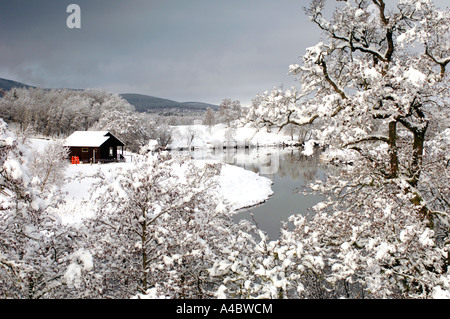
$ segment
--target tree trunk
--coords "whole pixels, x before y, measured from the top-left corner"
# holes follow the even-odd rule
[[[393,121],[389,123],[389,138],[388,136],[390,159],[390,177],[393,178],[397,177],[398,173],[398,158],[396,142],[397,138],[396,128],[397,122]]]
[[[410,179],[409,183],[413,188],[417,187],[419,180],[422,168],[423,156],[425,137],[428,125],[426,125],[420,129],[415,129],[411,131],[414,137],[413,142],[413,146],[412,159],[410,169]],[[424,219],[428,219],[428,224],[430,228],[434,227],[433,217],[430,213],[426,205],[423,205],[423,199],[418,193],[414,191],[414,197],[412,201],[416,206],[422,206],[419,212]]]
[[[411,171],[411,182],[410,182],[412,186],[416,187],[421,174],[423,154],[425,138],[426,126],[424,129],[418,130],[413,131],[414,136],[412,160],[410,169]]]
[[[146,207],[143,207],[142,212],[143,221],[141,224],[141,230],[142,232],[141,237],[142,253],[141,251],[142,263],[142,288],[144,292],[147,290],[147,284],[148,286],[147,277],[147,263],[148,263],[146,250],[147,232]]]
[[[409,170],[409,179],[408,183],[414,188],[416,188],[418,184],[422,168],[423,156],[425,137],[428,126],[428,124],[424,117],[424,115],[420,108],[416,107],[417,113],[422,120],[423,125],[420,127],[414,125],[404,119],[398,119],[413,135],[413,140],[412,159]],[[412,200],[411,200],[414,205],[421,207],[419,211],[423,218],[428,218],[430,228],[433,228],[433,216],[431,216],[429,211],[425,204],[423,206],[423,198],[414,190],[412,190],[414,196]]]

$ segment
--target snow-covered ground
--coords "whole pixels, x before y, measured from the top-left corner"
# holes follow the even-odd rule
[[[209,148],[227,146],[246,146],[253,147],[258,146],[263,147],[274,146],[278,146],[282,144],[290,144],[295,143],[295,137],[293,142],[291,137],[277,132],[276,130],[269,132],[265,129],[258,129],[248,124],[242,127],[231,128],[224,124],[218,124],[210,127],[206,125],[192,125],[176,126],[172,127],[172,142],[168,145],[172,149],[177,149],[191,147],[202,149]]]
[[[76,178],[81,175],[94,176],[99,169],[105,173],[120,167],[125,169],[133,167],[133,162],[130,161],[125,163],[93,164],[83,164],[75,165],[69,164],[66,170],[66,175],[67,181],[62,190],[67,193],[65,205],[57,210],[63,222],[75,224],[90,216],[94,213],[95,208],[90,200],[90,191],[91,187],[96,180],[94,177]],[[273,193],[271,188],[272,182],[271,180],[258,174],[239,167],[223,163],[221,174],[219,178],[220,194],[225,199],[231,204],[234,210],[238,210],[245,207],[256,205],[268,199]],[[38,151],[43,151],[46,145],[53,141],[38,139],[31,139],[32,148]],[[204,164],[205,160],[195,160],[200,165]]]

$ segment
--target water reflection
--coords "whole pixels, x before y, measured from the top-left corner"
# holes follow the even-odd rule
[[[268,234],[270,239],[274,240],[278,238],[282,221],[286,221],[288,217],[294,214],[306,214],[310,212],[309,208],[321,201],[322,197],[310,195],[306,196],[299,191],[310,182],[318,178],[323,178],[324,171],[321,168],[318,153],[311,157],[302,155],[300,150],[296,149],[285,150],[278,151],[278,168],[273,174],[264,174],[262,171],[255,170],[263,175],[270,178],[273,182],[272,188],[275,193],[265,203],[249,209],[245,209],[234,217],[236,221],[243,219],[254,219],[258,226]]]
[[[228,149],[196,150],[188,152],[195,159],[213,159],[244,168],[271,179],[273,183],[272,187],[274,194],[265,202],[255,207],[244,209],[234,216],[235,222],[244,219],[254,220],[262,230],[266,232],[272,240],[278,238],[282,220],[286,221],[292,214],[309,214],[309,208],[320,202],[322,196],[304,195],[298,191],[313,180],[324,177],[324,170],[320,163],[318,151],[312,156],[304,156],[299,149],[287,148],[242,148],[238,149],[232,148]]]

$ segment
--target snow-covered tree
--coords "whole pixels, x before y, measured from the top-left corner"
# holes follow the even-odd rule
[[[58,188],[62,186],[65,178],[65,170],[68,165],[69,149],[65,147],[62,141],[49,143],[42,151],[34,151],[32,155],[33,158],[30,164],[30,171],[32,172],[33,176],[38,178],[38,181],[41,192],[55,187]]]
[[[1,121],[0,126],[0,297],[5,298],[65,298],[70,296],[67,291],[67,282],[65,275],[78,242],[76,232],[68,227],[60,223],[58,217],[46,211],[49,203],[55,204],[56,200],[42,195],[39,189],[39,181],[34,178],[30,172],[29,168],[31,157],[31,151],[18,141],[6,126],[5,122]]]
[[[0,115],[8,122],[13,122],[18,124],[20,131],[29,127],[33,128],[36,133],[40,133],[49,136],[67,136],[77,130],[87,130],[97,123],[100,118],[104,117],[110,112],[133,112],[134,108],[119,95],[101,91],[91,90],[46,90],[38,88],[15,88],[10,91],[6,92],[4,97],[0,101]]]
[[[151,135],[151,137],[157,141],[159,145],[163,148],[167,147],[170,144],[172,140],[172,130],[169,125],[165,124],[166,123],[161,123],[160,125],[156,124],[152,130]]]
[[[229,126],[234,120],[240,119],[242,114],[242,110],[241,105],[239,100],[232,101],[231,99],[225,98],[227,99],[223,99],[223,100],[219,106],[218,114],[219,118],[219,120],[225,123]]]
[[[430,0],[400,0],[395,4],[381,0],[360,0],[339,2],[332,16],[327,19],[324,0],[313,0],[306,11],[310,18],[324,33],[324,41],[306,50],[302,64],[290,65],[290,72],[298,78],[302,86],[284,90],[276,88],[257,97],[248,113],[248,119],[262,125],[276,126],[282,128],[290,124],[301,126],[314,124],[313,139],[307,143],[318,143],[328,147],[322,158],[336,166],[329,171],[328,180],[311,184],[312,189],[328,195],[328,199],[316,207],[317,214],[308,223],[300,217],[293,218],[295,229],[280,241],[281,248],[310,240],[302,234],[308,232],[317,239],[316,248],[329,271],[328,284],[342,283],[341,287],[354,283],[352,293],[357,285],[374,297],[430,297],[448,281],[449,215],[448,163],[448,154],[449,93],[447,65],[450,60],[449,30],[450,11],[439,11]],[[356,297],[355,293],[341,295]]]
[[[93,296],[125,298],[140,294],[174,298],[205,298],[214,296],[223,278],[211,275],[209,270],[217,260],[226,260],[231,252],[239,248],[241,252],[252,251],[251,238],[240,236],[240,227],[231,220],[228,207],[217,194],[217,176],[221,166],[210,164],[200,167],[190,160],[174,158],[163,152],[138,160],[132,168],[114,171],[101,175],[101,182],[95,187],[94,198],[99,208],[95,219],[88,221],[91,243],[89,250],[93,253],[95,275],[90,281],[93,285],[85,289]]]
[[[138,152],[140,148],[148,142],[151,136],[150,130],[148,128],[144,123],[142,119],[138,114],[131,111],[127,111],[114,109],[110,111],[105,111],[97,123],[96,123],[89,129],[94,130],[105,130],[109,131],[118,137],[126,146],[131,151]]]
[[[208,107],[203,117],[203,124],[208,126],[211,128],[215,123],[215,118],[214,111],[209,107]]]

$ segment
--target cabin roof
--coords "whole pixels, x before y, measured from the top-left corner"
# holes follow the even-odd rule
[[[77,131],[66,138],[65,142],[65,146],[72,147],[99,147],[112,137],[112,138],[116,139],[122,146],[125,144],[109,132],[107,131]]]

